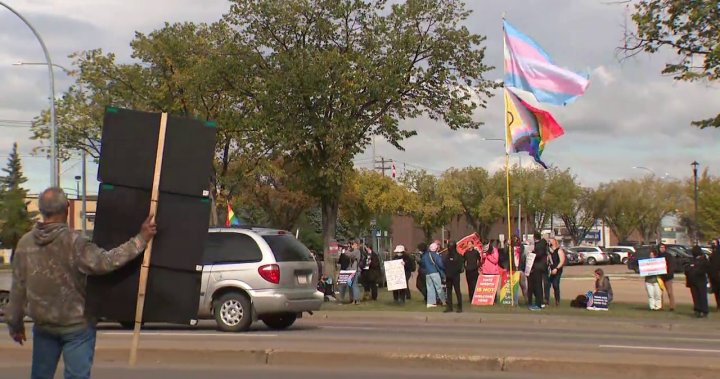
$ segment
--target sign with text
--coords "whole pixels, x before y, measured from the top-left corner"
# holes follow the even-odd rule
[[[536,254],[531,252],[532,253],[528,253],[526,257],[526,261],[525,270],[524,269],[525,276],[529,276],[533,266],[535,260]]]
[[[476,248],[481,249],[482,243],[477,233],[473,233],[463,238],[457,242],[457,250],[459,254],[463,255],[468,250],[470,242],[472,242]]]
[[[502,271],[501,278],[501,284],[499,292],[500,303],[504,305],[509,305],[518,304],[518,300],[520,292],[520,272],[513,272],[512,279],[510,281],[510,274],[506,271]],[[512,298],[511,295],[511,287],[512,289]]]
[[[608,292],[599,291],[589,294],[588,293],[588,297],[587,310],[596,310],[607,311],[609,308],[609,301]]]
[[[644,276],[661,275],[667,274],[667,267],[666,262],[664,258],[651,258],[647,259],[642,259],[638,261],[640,276]]]
[[[494,304],[499,282],[500,282],[500,275],[483,275],[481,274],[478,279],[475,292],[471,304],[482,306]]]
[[[338,278],[337,280],[338,284],[346,284],[351,281],[354,276],[355,276],[356,272],[355,270],[340,270],[338,274]]]
[[[404,267],[403,260],[397,258],[397,260],[384,261],[385,274],[387,285],[388,290],[391,291],[403,289],[407,289],[407,284]]]

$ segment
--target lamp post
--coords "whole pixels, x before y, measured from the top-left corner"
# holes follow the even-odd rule
[[[85,236],[87,229],[86,205],[87,201],[87,188],[86,167],[87,153],[84,149],[81,150],[82,160],[82,172],[80,176],[82,180],[82,231]],[[34,62],[17,62],[12,65],[20,66],[43,65],[48,65],[48,63]],[[50,63],[51,67],[55,67],[59,68],[64,71],[69,76],[72,71],[61,65],[53,63]],[[59,176],[58,178],[58,184],[59,182]],[[79,88],[82,90],[82,87]],[[59,171],[59,164],[58,169]]]
[[[51,186],[56,187],[60,186],[59,177],[59,170],[57,146],[57,132],[55,112],[55,93],[53,65],[48,51],[44,42],[39,34],[28,20],[11,7],[2,1],[0,1],[0,5],[6,8],[23,21],[33,33],[39,42],[41,46],[46,59],[46,63],[48,67],[49,78],[50,104],[50,118],[51,140]]]
[[[698,208],[698,169],[699,163],[696,161],[694,161],[690,164],[693,168],[694,184],[694,210],[695,240],[695,244],[698,245],[699,243],[699,239]]]

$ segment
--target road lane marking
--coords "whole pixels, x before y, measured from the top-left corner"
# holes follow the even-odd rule
[[[714,353],[720,353],[720,350],[706,349],[681,348],[665,347],[636,346],[610,345],[599,345],[599,348],[620,349],[630,349],[643,350],[666,351],[674,351],[691,352]]]
[[[147,336],[188,336],[195,337],[193,336],[211,337],[220,336],[233,337],[237,336],[248,337],[277,337],[277,334],[267,334],[245,333],[213,333],[173,332],[141,332],[142,335]],[[131,336],[134,332],[100,332],[99,334],[103,335],[112,336]]]

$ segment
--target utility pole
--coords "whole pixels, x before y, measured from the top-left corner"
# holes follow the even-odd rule
[[[381,172],[382,172],[383,176],[386,176],[386,171],[392,169],[391,164],[394,162],[391,160],[387,160],[383,157],[379,157],[379,159],[376,159],[374,163],[375,165],[375,169]],[[387,166],[385,165],[388,164]]]

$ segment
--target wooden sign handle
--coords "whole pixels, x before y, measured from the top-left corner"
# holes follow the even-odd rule
[[[135,366],[137,359],[137,353],[139,342],[140,331],[142,322],[146,291],[148,274],[154,239],[149,241],[145,251],[141,268],[140,273],[134,328],[129,363],[131,367]],[[157,148],[150,207],[149,214],[156,215],[157,211],[162,163],[168,114],[164,112],[161,115],[159,136]]]

